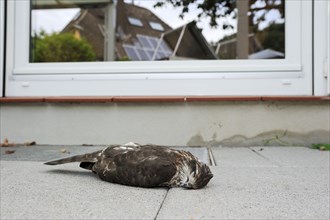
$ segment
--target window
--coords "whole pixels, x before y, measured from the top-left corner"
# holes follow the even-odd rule
[[[147,36],[138,34],[137,37],[138,41],[133,45],[124,44],[123,46],[125,50],[129,60],[137,61],[144,60],[159,60],[168,59],[171,57],[172,51],[164,41],[164,40],[154,37]]]
[[[150,21],[149,24],[150,25],[152,29],[159,31],[164,31],[165,30],[163,26],[159,23],[158,22],[154,22]]]
[[[142,46],[148,49],[153,49],[157,46],[153,44],[149,41],[149,40],[147,36],[137,35],[137,37],[139,41]],[[157,43],[158,39],[154,38]]]
[[[22,1],[8,1],[8,34],[13,37],[8,39],[8,45],[15,51],[7,51],[8,62],[7,94],[11,96],[25,95],[34,96],[61,95],[65,96],[104,95],[312,95],[312,1],[277,0],[273,1],[256,0],[254,5],[237,6],[229,17],[220,18],[219,24],[226,36],[221,36],[217,33],[209,32],[210,19],[190,21],[191,17],[186,14],[183,20],[175,26],[162,26],[165,30],[161,33],[151,28],[145,32],[126,33],[125,27],[116,28],[116,24],[121,18],[115,12],[119,6],[134,8],[125,1],[118,0],[117,5],[100,3],[99,7],[106,13],[94,15],[94,19],[103,19],[106,29],[102,42],[103,56],[96,56],[96,60],[90,61],[31,62],[31,49],[33,52],[33,43],[26,33],[31,33],[29,19],[21,19],[30,16],[30,1],[26,0]],[[165,7],[153,9],[153,5],[139,5],[146,14],[163,19],[162,14],[155,11],[167,8],[180,13],[180,8]],[[248,25],[239,24],[234,18],[237,7],[250,13],[256,13],[254,20],[244,18],[240,21]],[[257,13],[268,2],[274,2],[275,9],[285,5],[285,19],[279,10],[269,11],[270,15],[261,12]],[[92,1],[94,5],[78,4],[76,0],[70,0],[78,5],[80,15],[86,10],[96,7],[96,1]],[[84,27],[78,24],[75,28],[74,36],[83,38]],[[271,40],[266,36],[275,30],[278,41]],[[263,22],[268,19],[273,26],[273,30]],[[207,54],[207,60],[195,55],[202,55]],[[122,48],[114,46],[121,42]],[[116,34],[115,30],[123,30]],[[255,25],[250,28],[249,23]],[[245,48],[240,51],[236,48]]]
[[[330,95],[330,1],[315,1],[314,9],[316,13],[314,20],[314,80],[314,95]]]
[[[141,20],[136,18],[130,17],[128,17],[128,19],[130,23],[131,24],[135,26],[142,27],[143,27],[143,24]]]
[[[136,50],[134,46],[128,45],[124,45],[124,48],[127,54],[129,59],[134,61],[141,60],[141,58],[137,51]]]
[[[80,1],[74,0],[59,3],[48,1],[33,0],[31,6],[31,33],[30,62],[65,62],[122,61],[129,57],[122,45],[131,44],[138,40],[146,47],[151,47],[144,39],[137,39],[139,34],[155,38],[164,38],[170,50],[175,51],[174,56],[166,60],[175,59],[195,60],[200,59],[285,59],[285,25],[284,0],[268,1],[264,0],[244,1],[232,4],[233,10],[220,4],[217,16],[221,16],[210,23],[211,13],[201,17],[200,10],[200,2],[190,3],[188,11],[183,12],[195,21],[180,18],[186,18],[176,11],[181,8],[174,4],[175,8],[161,7],[155,9],[155,1],[140,1],[139,6],[120,0],[116,5],[113,1],[106,5],[102,0],[98,1],[84,0]],[[244,12],[245,16],[236,17]],[[106,20],[111,20],[106,26]],[[144,27],[142,23],[150,24]],[[109,12],[109,7],[114,9]],[[165,25],[165,21],[170,25]],[[139,27],[137,31],[134,27]]]
[[[4,32],[5,34],[4,27],[4,1],[0,1],[0,97],[4,96],[3,95],[3,80],[4,68],[3,70],[4,62],[3,64],[4,58]]]

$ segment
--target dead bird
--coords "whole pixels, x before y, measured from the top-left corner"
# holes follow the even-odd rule
[[[80,167],[90,170],[98,175],[104,181],[126,185],[142,187],[182,187],[190,189],[197,189],[202,188],[207,185],[210,180],[213,176],[208,166],[200,161],[193,155],[189,152],[182,150],[176,150],[164,146],[154,145],[142,145],[131,142],[126,144],[106,147],[105,149],[94,152],[51,161],[43,163],[47,165],[56,165],[74,162],[80,162]]]

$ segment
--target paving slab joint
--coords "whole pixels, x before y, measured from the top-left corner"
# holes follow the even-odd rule
[[[254,153],[266,160],[279,167],[281,167],[281,165],[273,161],[266,157],[262,154],[257,151],[251,147],[248,147],[248,149],[249,149]]]
[[[211,166],[216,166],[216,164],[212,150],[209,146],[207,149],[210,163]]]
[[[166,193],[162,201],[156,214],[154,220],[156,220],[157,219],[160,212],[165,201],[167,196],[170,189],[167,189]]]

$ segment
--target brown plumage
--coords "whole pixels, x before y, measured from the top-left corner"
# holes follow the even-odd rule
[[[80,167],[90,170],[97,174],[101,179],[109,182],[142,187],[180,187],[196,189],[206,186],[213,176],[208,166],[200,161],[189,152],[181,150],[177,150],[162,146],[150,145],[141,145],[134,143],[127,143],[129,144],[108,147],[102,150],[87,154],[46,162],[47,165],[55,165],[73,162],[80,162]]]

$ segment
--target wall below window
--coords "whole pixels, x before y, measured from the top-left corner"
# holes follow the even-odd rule
[[[330,115],[329,101],[296,101],[292,102],[286,101],[226,101],[222,102],[135,103],[0,103],[0,116],[1,122],[0,133],[1,143],[6,137],[11,142],[20,143],[35,141],[40,144],[78,145],[85,144],[118,144],[132,141],[142,143],[149,143],[178,146],[186,145],[195,146],[211,146],[215,145],[232,146],[271,145],[303,145],[308,146],[313,143],[330,143],[329,131]]]

